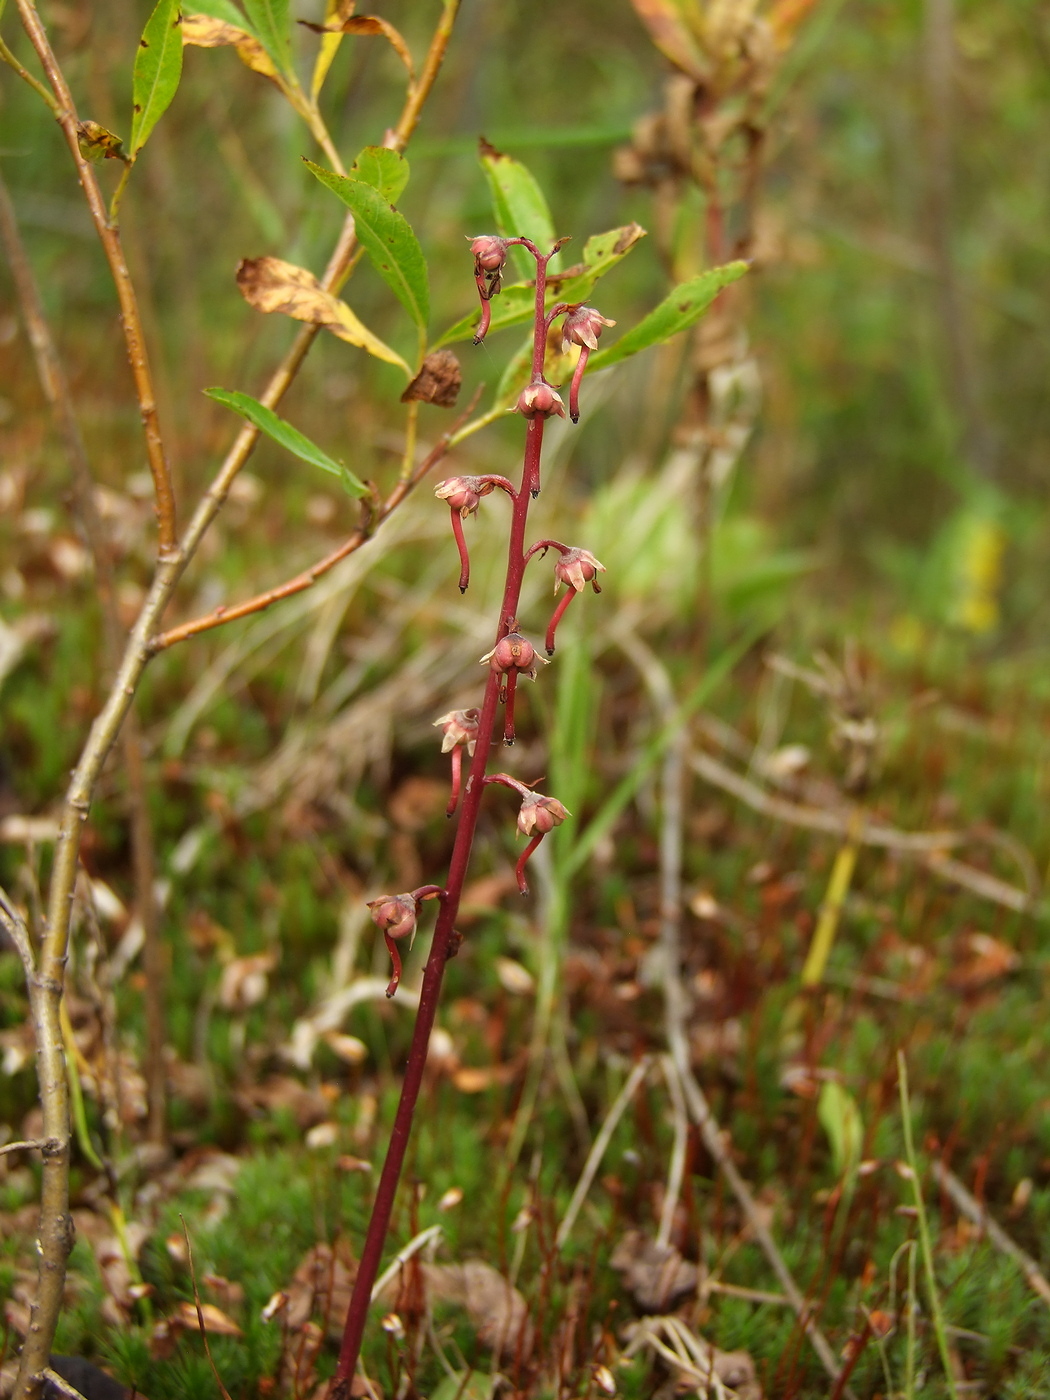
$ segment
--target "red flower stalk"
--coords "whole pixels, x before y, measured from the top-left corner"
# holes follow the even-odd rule
[[[376,1186],[374,1202],[348,1310],[331,1400],[348,1400],[379,1267],[426,1066],[428,1044],[435,1019],[445,966],[460,944],[455,925],[486,782],[486,771],[497,723],[501,692],[512,691],[520,674],[534,676],[544,660],[518,631],[516,619],[526,564],[525,533],[533,489],[538,491],[545,418],[561,408],[555,390],[542,379],[548,324],[546,312],[547,265],[556,248],[542,254],[527,238],[498,239],[493,236],[472,240],[476,284],[484,307],[479,339],[486,328],[485,306],[498,291],[507,248],[513,243],[525,247],[536,261],[531,387],[534,391],[523,407],[527,421],[520,488],[515,489],[502,478],[453,479],[438,489],[458,522],[475,508],[479,497],[496,485],[509,492],[512,503],[507,572],[493,649],[484,659],[489,666],[485,695],[475,724],[460,726],[456,712],[439,720],[454,766],[452,810],[457,811],[457,827],[445,890],[432,887],[374,901],[373,917],[383,930],[394,959],[398,937],[410,936],[415,924],[415,903],[429,891],[442,899],[422,980],[419,1007],[387,1155]],[[519,864],[519,883],[524,885],[524,864],[538,840],[560,817],[552,798],[543,803],[523,785],[503,774],[499,779],[522,794],[523,809],[533,813],[530,842]],[[471,754],[469,776],[460,784],[464,747]],[[394,989],[400,969],[395,961]]]
[[[440,481],[433,491],[436,497],[447,501],[451,510],[451,523],[461,563],[459,588],[464,594],[469,584],[469,557],[461,521],[469,515],[476,514],[482,497],[489,494],[498,486],[513,496],[514,488],[505,477],[493,475],[478,476],[459,476]]]
[[[603,317],[596,309],[580,304],[570,307],[562,329],[562,350],[567,353],[573,345],[580,346],[580,354],[570,386],[570,418],[574,424],[579,422],[579,389],[590,353],[597,349],[598,339],[604,327],[616,325],[616,321]]]
[[[452,711],[436,720],[433,725],[443,727],[442,753],[451,752],[452,777],[450,799],[446,809],[446,816],[450,817],[455,813],[460,794],[463,754],[464,748],[471,757],[475,752],[480,712],[476,707],[465,710]]]

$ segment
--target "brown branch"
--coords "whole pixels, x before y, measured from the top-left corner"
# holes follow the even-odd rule
[[[220,605],[210,613],[176,626],[154,637],[149,645],[154,653],[229,622],[266,610],[275,603],[312,587],[319,579],[369,540],[377,527],[399,506],[411,491],[450,450],[452,436],[472,412],[480,394],[479,390],[456,422],[409,477],[399,482],[372,517],[372,511],[366,507],[363,523],[336,549],[306,570],[283,583],[235,605]]]
[[[687,1029],[690,1007],[681,975],[681,917],[686,785],[687,735],[683,725],[671,731],[661,774],[660,887],[660,932],[661,972],[665,1010],[665,1030],[672,1067],[679,1080],[690,1114],[710,1155],[716,1161],[813,1349],[832,1381],[842,1382],[841,1369],[832,1348],[816,1320],[811,1303],[801,1291],[785,1261],[751,1191],[734,1162],[729,1135],[723,1133],[692,1070]],[[640,672],[663,726],[673,725],[678,708],[669,674],[649,645],[628,628],[619,634],[619,645]],[[842,1393],[854,1400],[851,1392],[844,1387]]]
[[[81,833],[102,769],[127,717],[145,669],[153,653],[150,643],[181,577],[226,498],[230,485],[249,457],[260,434],[247,424],[236,438],[206,494],[202,498],[180,543],[174,544],[174,511],[161,512],[162,491],[157,493],[161,545],[151,586],[127,641],[104,705],[94,720],[66,792],[55,848],[38,968],[27,979],[37,1055],[38,1081],[43,1120],[41,1209],[38,1239],[39,1278],[13,1398],[38,1397],[63,1299],[66,1262],[74,1238],[69,1208],[69,1113],[60,1012]],[[114,275],[124,314],[124,328],[137,389],[142,375],[149,386],[149,374],[133,290],[116,233],[109,227],[94,173],[79,154],[72,101],[31,0],[17,0],[23,21],[60,103],[59,119],[70,146],[104,248],[117,259]],[[320,327],[304,326],[268,383],[261,402],[275,408],[292,383]],[[355,246],[354,220],[348,216],[323,278],[325,290],[338,290],[350,270]],[[459,0],[448,0],[423,76],[432,69],[422,96],[429,92],[448,41],[447,32]],[[415,127],[422,98],[417,91],[409,94],[395,140],[403,144]],[[164,548],[167,529],[171,535],[170,547]],[[123,299],[130,298],[130,318]]]
[[[68,454],[74,490],[75,511],[91,555],[102,618],[106,672],[114,673],[121,648],[121,629],[116,604],[113,557],[97,507],[92,472],[74,408],[72,396],[6,186],[0,174],[0,240],[8,260],[42,388],[54,414]],[[165,1112],[163,967],[153,883],[154,849],[143,762],[141,729],[132,710],[121,735],[128,786],[136,907],[144,929],[145,1011],[147,1030],[146,1074],[150,1141],[163,1142]]]
[[[33,0],[16,0],[22,21],[59,105],[55,115],[71,152],[95,228],[107,259],[119,301],[123,333],[144,432],[149,467],[153,481],[158,532],[158,555],[163,559],[176,552],[176,523],[174,494],[160,429],[153,384],[135,290],[129,273],[118,228],[111,224],[94,171],[79,149],[79,122],[69,87],[52,50]]]
[[[1016,1244],[991,1216],[987,1210],[967,1189],[959,1178],[939,1161],[933,1160],[930,1165],[934,1177],[963,1215],[982,1230],[994,1247],[1017,1263],[1032,1288],[1044,1302],[1050,1305],[1050,1284],[1035,1260]]]
[[[848,814],[821,808],[806,806],[768,793],[709,754],[694,750],[690,762],[695,772],[706,781],[736,797],[761,815],[799,827],[855,840],[859,843],[917,857],[934,873],[989,900],[1019,912],[1030,912],[1036,905],[1029,893],[978,869],[948,857],[945,852],[966,842],[969,838],[961,832],[907,832],[878,824],[864,823],[851,839]]]

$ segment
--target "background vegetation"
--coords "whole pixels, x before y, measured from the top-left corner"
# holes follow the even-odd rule
[[[627,1322],[646,1311],[617,1250],[630,1228],[657,1234],[676,1126],[657,1064],[629,1103],[564,1248],[554,1241],[590,1146],[633,1064],[665,1047],[657,961],[664,726],[651,661],[655,654],[681,700],[711,673],[689,716],[690,773],[685,814],[681,933],[692,1064],[789,1267],[861,1394],[1050,1394],[1047,1302],[964,1214],[943,1185],[945,1170],[964,1183],[1029,1255],[1045,1258],[1050,1214],[1045,908],[1048,685],[1045,336],[1050,28],[1038,4],[960,5],[949,17],[956,61],[947,105],[934,62],[939,4],[819,2],[772,81],[766,170],[739,308],[756,374],[738,385],[729,458],[698,543],[694,481],[675,466],[688,422],[688,349],[679,340],[592,382],[581,427],[558,433],[537,527],[588,544],[609,570],[585,622],[569,613],[548,683],[530,690],[514,772],[547,773],[576,818],[552,839],[535,906],[517,896],[510,835],[490,817],[477,845],[463,950],[450,969],[434,1067],[398,1212],[397,1246],[440,1224],[439,1261],[483,1260],[516,1279],[536,1329],[528,1355],[494,1359],[482,1322],[436,1290],[436,1332],[419,1298],[389,1297],[402,1328],[376,1329],[365,1356],[378,1393],[453,1396],[499,1368],[518,1393],[599,1394],[608,1371],[623,1396],[673,1387],[674,1367],[645,1346],[625,1360]],[[91,1356],[156,1400],[217,1393],[198,1338],[178,1308],[193,1296],[178,1216],[186,1216],[201,1292],[238,1331],[212,1345],[231,1395],[310,1394],[333,1366],[309,1251],[324,1244],[333,1295],[359,1241],[411,1026],[406,1006],[367,992],[386,967],[362,901],[438,877],[448,855],[447,776],[430,721],[471,697],[501,557],[482,527],[472,530],[473,585],[461,601],[446,514],[423,489],[348,564],[301,598],[173,649],[153,664],[140,694],[166,951],[169,1132],[162,1149],[145,1141],[142,1001],[122,771],[108,768],[82,853],[96,895],[79,920],[69,995],[88,1125],[73,1168],[78,1242],[59,1348]],[[412,146],[404,209],[429,258],[437,326],[466,314],[474,295],[464,237],[492,226],[478,134],[529,164],[575,242],[633,219],[654,232],[602,287],[601,310],[626,327],[667,291],[667,252],[694,246],[702,196],[688,193],[664,234],[657,192],[616,178],[637,122],[661,103],[667,68],[627,0],[494,5],[464,0],[445,68]],[[341,213],[301,165],[309,137],[274,93],[227,50],[187,49],[182,85],[124,199],[123,232],[140,293],[180,501],[195,500],[232,436],[230,413],[201,395],[212,384],[255,391],[293,332],[244,303],[232,278],[238,259],[271,253],[320,271]],[[51,854],[20,818],[50,815],[103,690],[101,623],[89,561],[70,510],[69,466],[41,391],[10,280],[0,268],[0,880],[31,908]],[[150,486],[107,273],[49,110],[6,69],[0,81],[1,164],[65,365],[119,564],[119,607],[130,624],[150,577]],[[721,1350],[749,1352],[767,1396],[834,1394],[748,1225],[700,1135],[691,1129],[671,1243],[700,1272],[672,1311]],[[190,618],[305,568],[353,527],[347,498],[263,440],[170,614]],[[281,412],[366,479],[392,484],[403,448],[397,373],[334,339],[320,338]],[[123,133],[142,6],[71,2],[43,10],[83,114]],[[862,844],[824,974],[804,993],[799,980],[844,839],[785,820],[769,799],[908,831],[953,831],[961,842],[932,856]],[[377,40],[350,38],[334,67],[325,109],[343,159],[380,138],[401,104],[398,58]],[[32,1137],[36,1093],[20,963],[2,953],[0,1106],[11,1137]],[[28,1156],[0,1158],[9,1349],[15,1345],[32,1254],[37,1170]],[[907,1282],[916,1223],[898,1100],[897,1051],[905,1051],[950,1366],[933,1335],[931,1293]],[[518,432],[501,421],[458,448],[448,472],[507,471]],[[354,278],[354,309],[395,346],[406,336],[387,291],[366,265]],[[509,345],[462,348],[465,393],[500,376]],[[381,10],[421,53],[434,20],[429,7],[390,0]],[[424,406],[420,438],[434,443],[449,417]],[[863,792],[846,783],[858,742],[868,753]],[[282,1288],[293,1302],[267,1322],[259,1310]],[[9,16],[4,37],[30,62]]]

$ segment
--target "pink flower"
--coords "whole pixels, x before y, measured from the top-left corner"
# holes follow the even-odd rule
[[[407,893],[393,896],[385,895],[368,903],[373,922],[380,928],[388,939],[399,939],[414,935],[417,923],[417,902],[413,895]]]
[[[517,820],[518,831],[528,837],[547,834],[571,815],[560,801],[551,797],[529,791],[524,796]]]
[[[549,664],[546,659],[538,655],[532,643],[518,632],[512,632],[505,635],[490,652],[481,658],[481,663],[489,663],[492,670],[499,674],[516,673],[520,672],[535,680],[538,664]]]
[[[562,351],[567,352],[573,344],[592,351],[597,349],[598,339],[604,327],[615,326],[616,321],[603,317],[596,309],[578,304],[568,312],[562,327]]]
[[[537,417],[547,418],[553,414],[564,417],[565,413],[563,402],[554,388],[542,379],[526,387],[519,396],[515,410],[530,419]]]
[[[465,710],[454,710],[434,721],[434,726],[443,728],[442,753],[447,753],[460,745],[465,745],[469,754],[474,755],[478,732],[480,712],[476,707]]]
[[[492,490],[491,484],[487,487],[475,476],[458,476],[440,481],[434,490],[435,497],[446,501],[452,509],[464,517],[477,512],[481,497]]]
[[[600,563],[593,554],[584,549],[573,547],[563,551],[555,567],[555,591],[560,583],[568,584],[576,592],[582,591],[588,582],[592,583],[595,592],[601,591],[596,581],[596,572],[606,572],[605,566]]]
[[[475,259],[475,275],[499,273],[504,266],[507,258],[508,243],[506,239],[493,235],[482,235],[474,238],[471,243],[471,251]]]

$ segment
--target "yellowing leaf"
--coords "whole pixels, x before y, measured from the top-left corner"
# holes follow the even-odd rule
[[[346,303],[324,289],[313,274],[307,270],[274,257],[243,260],[237,269],[237,284],[246,301],[256,309],[265,313],[279,312],[299,321],[322,326],[343,340],[364,349],[378,359],[397,365],[411,378],[411,371],[400,355],[366,328]]]
[[[276,77],[277,71],[272,61],[259,41],[246,31],[220,19],[201,14],[189,14],[183,19],[182,32],[182,44],[208,48],[227,46],[233,47],[247,67],[271,79]]]

